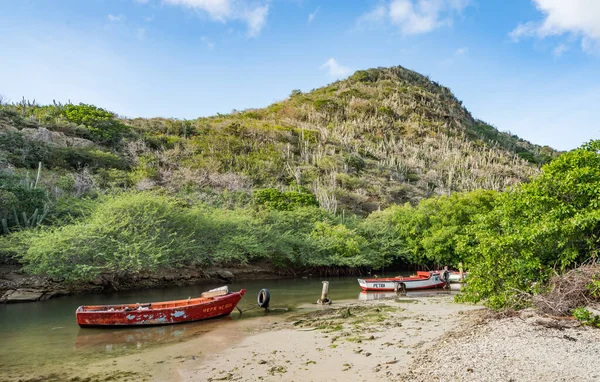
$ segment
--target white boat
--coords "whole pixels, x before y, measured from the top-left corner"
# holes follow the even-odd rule
[[[404,277],[400,276],[392,278],[382,278],[358,279],[358,282],[361,288],[366,291],[385,291],[406,290],[429,289],[437,288],[445,286],[446,282],[440,279],[440,273],[419,271],[416,276]]]
[[[448,282],[451,283],[460,283],[465,281],[468,274],[467,272],[463,272],[462,275],[462,280],[461,277],[461,273],[457,271],[447,271],[448,273]],[[435,274],[439,274],[440,276],[443,271],[444,270],[440,270],[436,271],[431,271]]]

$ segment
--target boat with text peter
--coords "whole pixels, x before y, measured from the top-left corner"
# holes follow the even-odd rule
[[[406,290],[429,289],[446,286],[446,282],[440,278],[440,274],[426,271],[418,271],[416,276],[404,277],[400,276],[392,278],[382,278],[362,279],[358,279],[358,282],[361,288],[366,291],[383,291]]]
[[[229,292],[226,286],[203,293],[200,297],[181,300],[135,304],[88,306],[80,306],[76,311],[77,324],[81,327],[126,326],[153,325],[159,325],[179,323],[202,320],[230,314],[247,291],[243,289],[238,292]]]

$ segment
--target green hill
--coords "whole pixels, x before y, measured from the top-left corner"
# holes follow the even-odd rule
[[[392,204],[415,203],[422,198],[481,188],[499,190],[526,180],[557,153],[550,148],[538,146],[496,129],[472,116],[450,90],[417,73],[398,66],[358,71],[349,78],[306,93],[294,90],[288,99],[263,108],[240,111],[195,120],[120,118],[110,112],[88,105],[39,105],[27,102],[0,106],[0,167],[36,168],[39,161],[56,176],[44,178],[54,186],[77,189],[79,194],[91,186],[101,190],[112,188],[165,188],[171,192],[192,191],[211,201],[226,189],[229,193],[249,195],[252,190],[271,187],[283,190],[302,190],[315,194],[320,206],[332,212],[345,210],[363,215]]]

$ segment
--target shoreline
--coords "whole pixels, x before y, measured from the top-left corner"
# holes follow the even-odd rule
[[[103,277],[98,278],[90,282],[69,284],[58,282],[42,276],[35,276],[24,274],[19,265],[11,264],[0,264],[0,304],[6,303],[10,304],[42,301],[66,295],[78,295],[110,293],[121,291],[142,290],[156,288],[219,283],[228,284],[236,281],[280,279],[293,277],[276,271],[269,266],[254,265],[226,268],[221,267],[201,268],[188,267],[175,270],[150,272],[128,277],[115,282]]]
[[[7,381],[76,380],[203,381],[237,380],[292,381],[341,381],[346,379],[385,381],[400,374],[414,359],[414,353],[420,349],[435,346],[436,340],[449,331],[457,329],[463,321],[471,319],[467,312],[481,310],[481,306],[470,306],[453,303],[450,294],[424,297],[357,301],[341,300],[330,306],[319,306],[315,304],[305,304],[285,313],[276,312],[241,320],[207,320],[200,335],[180,341],[148,348],[139,352],[93,360],[83,365],[73,360],[50,365],[36,375],[15,370]]]
[[[423,382],[446,381],[521,381],[570,380],[593,381],[600,379],[600,373],[595,366],[597,356],[600,352],[600,330],[580,326],[573,320],[556,320],[538,315],[530,309],[505,318],[491,318],[490,312],[482,306],[453,303],[452,295],[434,295],[359,301],[339,301],[330,306],[305,304],[288,313],[273,313],[240,320],[207,320],[197,336],[123,355],[116,354],[82,364],[68,361],[43,370],[42,375],[22,374],[6,380],[38,381],[51,379],[73,381],[79,380],[194,381],[346,381],[400,381]]]
[[[66,295],[81,295],[111,293],[123,291],[130,291],[169,287],[210,284],[229,284],[240,281],[246,281],[322,277],[362,276],[361,270],[357,269],[353,272],[342,274],[336,274],[336,269],[332,267],[330,275],[321,275],[318,270],[306,270],[293,273],[278,270],[269,264],[261,263],[227,267],[185,267],[163,271],[147,272],[123,277],[115,281],[103,276],[97,278],[89,282],[82,282],[68,283],[57,281],[45,276],[29,275],[23,272],[21,264],[14,262],[0,263],[0,304],[10,304],[42,301]]]

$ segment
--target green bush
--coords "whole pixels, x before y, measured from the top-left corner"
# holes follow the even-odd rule
[[[49,200],[46,191],[42,188],[34,188],[33,183],[26,178],[22,179],[18,176],[0,170],[0,233],[6,234],[16,229],[23,229],[35,227],[44,220],[49,208]]]
[[[286,191],[284,192],[271,188],[254,190],[253,196],[255,205],[269,209],[284,211],[287,210],[291,210],[298,207],[302,207],[319,206],[318,202],[315,196],[307,192]]]
[[[127,130],[127,127],[116,118],[115,114],[95,106],[81,103],[80,105],[68,104],[63,107],[62,113],[68,121],[75,123],[79,125],[84,125],[90,133],[94,141],[104,143],[114,143],[120,139]]]
[[[553,272],[566,270],[597,254],[600,247],[600,176],[600,141],[593,141],[578,149],[564,154],[542,168],[542,174],[529,183],[522,185],[513,191],[502,193],[493,210],[488,214],[478,216],[470,227],[464,242],[458,244],[471,264],[469,282],[460,300],[475,302],[484,301],[493,308],[520,307],[519,293],[536,293]]]
[[[580,307],[581,308],[574,309],[572,313],[573,313],[573,317],[579,321],[584,325],[588,325],[593,326],[600,328],[600,316],[592,313],[586,308]]]
[[[44,230],[39,235],[33,236],[27,241],[28,248],[23,258],[30,272],[46,274],[52,277],[63,278],[69,281],[93,279],[101,274],[118,277],[146,270],[155,270],[161,267],[175,267],[182,266],[196,254],[198,245],[194,233],[202,232],[201,227],[204,221],[188,214],[175,200],[146,193],[129,193],[107,198],[101,202],[87,218],[61,227]]]
[[[28,168],[32,169],[37,168],[39,162],[46,164],[51,164],[50,168],[55,166],[55,162],[60,161],[57,156],[53,148],[42,142],[25,140],[20,133],[7,133],[5,134],[0,134],[0,152],[6,152],[6,158],[7,162],[16,167],[23,168]]]

